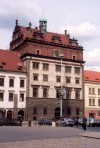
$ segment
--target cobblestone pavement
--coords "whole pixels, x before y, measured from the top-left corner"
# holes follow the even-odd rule
[[[0,143],[0,148],[100,148],[100,139],[96,139],[96,135],[98,134],[96,133],[91,132],[87,133],[89,132],[83,132],[85,133],[81,134],[76,137],[72,138],[68,138],[54,139],[50,139],[36,140],[24,141],[16,142]],[[100,138],[100,135],[99,132],[97,138]],[[95,137],[95,138],[89,138],[91,137]],[[87,137],[85,137],[83,136],[87,136]],[[90,137],[88,137],[89,136],[90,134]],[[93,135],[94,133],[94,136]]]

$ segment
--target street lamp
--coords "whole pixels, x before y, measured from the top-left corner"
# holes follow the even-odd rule
[[[64,96],[65,92],[64,94],[64,87],[62,85],[62,60],[65,56],[63,54],[59,54],[59,58],[61,58],[61,81],[60,94],[60,117],[62,117],[62,100]]]

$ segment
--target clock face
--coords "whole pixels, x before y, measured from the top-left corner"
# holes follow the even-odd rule
[[[54,56],[56,56],[56,57],[60,55],[60,51],[58,50],[54,50]]]

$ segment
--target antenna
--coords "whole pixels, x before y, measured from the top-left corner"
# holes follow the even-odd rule
[[[42,18],[44,18],[44,10],[42,8]]]

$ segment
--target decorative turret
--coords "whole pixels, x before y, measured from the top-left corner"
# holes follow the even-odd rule
[[[18,25],[18,20],[16,20],[16,28]]]
[[[47,30],[47,20],[45,19],[40,19],[39,22],[40,33],[45,33]]]

